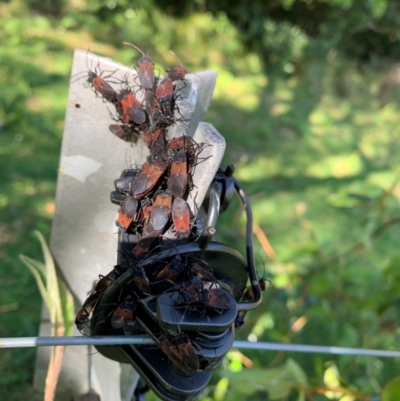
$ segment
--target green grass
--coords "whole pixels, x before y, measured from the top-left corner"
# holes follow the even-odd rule
[[[41,260],[40,249],[32,234],[37,229],[49,238],[51,227],[58,164],[73,48],[80,47],[131,65],[137,55],[120,45],[123,40],[133,41],[150,52],[159,67],[176,63],[167,50],[174,49],[190,72],[212,67],[220,73],[207,119],[227,138],[227,150],[223,163],[236,165],[236,175],[251,198],[255,218],[276,251],[277,259],[271,262],[255,238],[259,274],[271,279],[262,307],[248,315],[247,322],[236,334],[241,340],[255,334],[259,340],[371,348],[396,349],[399,335],[398,286],[400,256],[398,249],[399,227],[389,222],[399,217],[400,194],[398,145],[399,95],[395,88],[382,95],[382,73],[373,67],[360,69],[347,60],[306,57],[301,68],[290,75],[282,71],[264,72],[259,55],[246,53],[235,30],[224,16],[217,18],[199,14],[177,21],[157,11],[150,17],[139,9],[117,13],[114,19],[104,24],[88,11],[80,13],[72,9],[56,22],[27,12],[13,1],[0,7],[0,30],[3,39],[0,54],[0,202],[3,211],[0,223],[0,294],[0,332],[3,337],[34,336],[38,332],[41,302],[34,280],[18,260],[19,253]],[[324,386],[323,375],[329,361],[335,361],[346,381],[368,395],[376,395],[387,382],[400,374],[398,360],[248,351],[244,352],[258,368],[281,365],[289,355],[301,366],[312,386]],[[30,396],[34,365],[35,349],[1,350],[0,399],[19,400]],[[244,253],[244,216],[236,200],[220,218],[219,232],[222,240]],[[226,362],[213,378],[207,397],[218,400],[219,380],[231,366]],[[234,384],[232,380],[227,388],[229,400],[235,400]],[[257,400],[257,393],[248,392],[242,397]],[[326,399],[314,394],[316,400]],[[345,254],[356,243],[355,249]]]

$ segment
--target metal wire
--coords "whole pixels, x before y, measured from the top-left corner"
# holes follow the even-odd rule
[[[237,193],[244,207],[247,219],[246,226],[246,248],[248,267],[249,271],[249,275],[254,296],[253,301],[247,302],[238,302],[238,310],[244,310],[248,311],[253,309],[260,305],[262,301],[262,297],[256,270],[253,249],[253,218],[251,206],[250,202],[247,196],[239,182],[233,177],[234,182],[234,186]]]
[[[83,336],[57,337],[28,337],[0,338],[0,348],[17,348],[28,347],[51,346],[56,346],[97,345],[120,345],[124,344],[137,345],[150,345],[155,344],[153,340],[147,336],[141,336],[97,336],[87,337]],[[233,344],[233,348],[250,349],[262,351],[281,351],[311,353],[335,354],[342,355],[369,356],[392,358],[400,358],[400,352],[368,349],[352,348],[329,346],[303,345],[297,344],[287,344],[267,342],[258,342],[236,341]]]

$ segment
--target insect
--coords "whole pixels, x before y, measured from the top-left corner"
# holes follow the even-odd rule
[[[115,102],[116,100],[117,95],[115,90],[111,87],[111,85],[93,71],[89,71],[87,81],[89,82],[96,93],[100,93],[105,99],[111,102]]]
[[[119,178],[114,181],[115,188],[122,193],[130,195],[132,190],[132,186],[135,178],[135,175],[128,175]]]
[[[161,156],[162,158],[165,153],[165,139],[163,130],[156,130],[159,131],[158,135],[157,135],[149,146],[150,152],[152,156],[156,157]]]
[[[142,57],[138,61],[138,74],[140,83],[143,90],[149,91],[153,91],[155,80],[154,70],[154,66],[151,59],[148,55],[145,55],[143,51],[136,46],[132,44],[127,42],[123,42],[123,44],[130,46],[142,53]]]
[[[118,218],[116,221],[116,225],[120,228],[126,231],[134,219],[137,213],[138,205],[138,201],[132,196],[123,201],[123,202],[120,208]]]
[[[145,271],[142,267],[137,267],[131,270],[131,272],[133,276],[133,281],[137,288],[143,293],[147,295],[151,295],[150,283]]]
[[[116,108],[119,115],[122,121],[127,124],[132,123],[139,125],[139,126],[145,123],[147,118],[147,115],[142,105],[130,91],[126,89],[124,89],[117,93],[117,99]]]
[[[235,328],[239,328],[240,327],[244,324],[247,311],[243,310],[242,310],[240,311],[239,311],[235,320]],[[243,302],[244,301],[252,301],[254,298],[254,293],[251,285],[246,290],[242,297]],[[260,287],[261,291],[265,291],[266,287],[266,283],[267,279],[264,277],[257,280]]]
[[[137,219],[138,223],[142,225],[142,227],[148,223],[148,220],[151,213],[152,207],[151,200],[147,198],[145,198],[140,201],[140,205],[138,214]]]
[[[169,178],[168,179],[168,186],[173,196],[177,198],[183,196],[186,190],[188,182],[187,159],[186,151],[174,151],[173,154],[172,161]]]
[[[228,307],[230,300],[228,296],[225,291],[219,288],[197,289],[193,290],[193,288],[188,291],[184,290],[180,292],[177,301],[176,299],[175,307],[180,308],[185,307],[191,310],[197,311],[202,317],[206,315],[207,310],[212,310],[220,314],[222,314],[224,310],[228,309]]]
[[[172,196],[166,192],[162,192],[157,195],[153,204],[151,213],[150,218],[150,223],[154,229],[161,232],[165,227],[168,223],[171,212],[172,200]]]
[[[151,157],[149,157],[148,160],[143,167],[143,169],[136,177],[133,183],[133,195],[136,199],[140,199],[154,188],[160,178],[164,173],[169,165],[162,160],[155,160]]]
[[[158,272],[153,281],[169,280],[173,282],[176,282],[180,275],[185,271],[185,267],[179,254],[177,254],[175,258],[169,263],[163,269]]]
[[[152,146],[157,140],[159,136],[164,134],[163,130],[160,128],[151,129],[150,127],[142,132],[141,137],[145,143],[150,149]]]
[[[188,166],[188,174],[189,176],[197,160],[197,155],[202,151],[202,145],[196,145],[193,139],[188,136],[184,135],[185,136],[176,137],[171,140],[168,145],[168,150],[169,154],[172,159],[177,158],[180,160],[179,157],[183,159],[185,157],[176,155],[186,155],[186,158]]]
[[[126,124],[121,124],[123,125],[117,124],[112,124],[110,125],[109,126],[109,130],[115,135],[120,138],[127,138],[131,135],[133,134],[137,135],[132,129],[130,125]]]
[[[183,66],[181,62],[174,52],[170,51],[178,60],[180,65],[167,70],[168,74],[168,76],[172,81],[183,80],[185,77],[187,72]]]
[[[114,312],[111,318],[111,323],[112,327],[116,329],[123,328],[124,334],[127,335],[131,335],[134,324],[134,314],[136,309],[136,305],[131,295],[128,295],[121,303],[118,307]]]
[[[104,77],[102,77],[103,72],[100,69],[100,63],[98,62],[94,70],[88,64],[88,52],[87,54],[86,62],[87,70],[87,78],[86,80],[97,95],[99,94],[108,101],[112,102],[116,102],[116,91],[112,87],[105,79],[112,76],[116,71],[115,71],[108,75]],[[96,73],[98,69],[99,73]]]
[[[189,338],[185,333],[179,333],[176,337],[171,334],[166,334],[160,338],[161,349],[168,357],[173,364],[177,367],[187,373],[197,373],[199,370],[199,361],[196,350]]]
[[[79,331],[81,331],[89,320],[91,314],[94,308],[101,296],[101,294],[97,292],[93,292],[86,300],[79,311],[78,312],[75,319],[75,324]]]
[[[245,321],[245,317],[247,313],[247,311],[239,311],[236,317],[235,322],[235,329],[239,328],[243,325]]]
[[[190,222],[190,211],[189,207],[184,199],[179,197],[175,198],[172,206],[172,210],[171,214],[173,223],[176,231],[177,238],[188,238],[190,231],[189,232]]]
[[[172,104],[174,88],[173,86],[173,82],[170,77],[166,77],[158,84],[155,90],[155,95],[157,99],[160,106],[164,112],[169,114],[172,113]]]
[[[143,235],[139,242],[138,243],[133,249],[133,253],[137,256],[141,255],[144,252],[153,244],[158,237],[159,233],[159,231],[155,229],[154,228],[149,221],[143,228]]]
[[[80,332],[88,321],[93,310],[98,301],[110,285],[123,273],[124,269],[122,266],[117,265],[106,276],[100,276],[99,275],[100,279],[95,288],[85,301],[81,308],[78,312],[75,321],[77,327]]]
[[[204,281],[217,284],[220,287],[224,289],[229,292],[232,292],[232,288],[226,283],[222,281],[217,279],[211,272],[198,264],[192,264],[191,269],[195,275],[196,275],[203,281]]]
[[[158,101],[155,95],[152,91],[145,91],[144,100],[145,107],[146,111],[149,115],[150,121],[153,126],[157,124],[161,121],[162,117],[162,111],[160,110],[160,106]]]

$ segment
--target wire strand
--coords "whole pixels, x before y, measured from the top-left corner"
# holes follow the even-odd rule
[[[26,337],[0,338],[0,348],[17,348],[47,346],[67,346],[90,345],[117,345],[128,344],[137,346],[150,345],[155,345],[154,341],[147,336],[136,335],[138,336],[97,336],[87,337],[83,336],[57,337]],[[249,349],[263,351],[280,351],[330,354],[364,356],[370,356],[390,358],[400,358],[400,351],[390,351],[369,349],[311,345],[292,344],[288,344],[268,342],[258,342],[236,341],[233,344],[233,348]]]

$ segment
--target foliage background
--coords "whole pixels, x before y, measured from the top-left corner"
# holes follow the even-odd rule
[[[0,204],[2,211],[0,223],[0,336],[33,336],[37,334],[41,300],[33,278],[17,259],[20,253],[41,259],[39,246],[33,238],[35,228],[50,237],[57,171],[73,48],[87,49],[130,65],[139,56],[121,45],[126,39],[148,50],[158,65],[174,65],[169,50],[173,49],[190,72],[212,67],[220,74],[208,118],[227,139],[228,147],[224,162],[236,164],[236,177],[241,180],[252,201],[256,222],[271,242],[276,255],[267,256],[263,247],[256,241],[259,273],[272,280],[264,295],[263,306],[248,315],[246,324],[236,334],[241,339],[396,350],[399,344],[400,232],[399,134],[400,70],[399,58],[400,7],[395,0],[319,0],[229,1],[106,0],[11,0],[0,3]],[[387,383],[400,375],[400,362],[389,359],[248,351],[230,353],[224,365],[214,376],[204,398],[238,400],[278,399],[287,400],[368,399],[379,396]],[[30,397],[35,354],[33,349],[0,351],[0,399],[17,400]],[[244,217],[236,202],[221,216],[220,239],[244,252]]]

